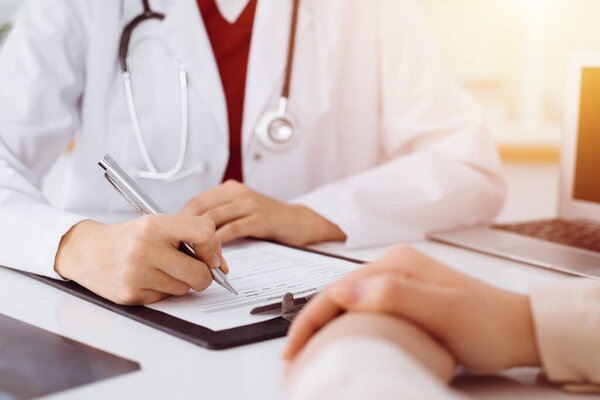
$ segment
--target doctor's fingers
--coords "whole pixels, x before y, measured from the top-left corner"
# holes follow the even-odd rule
[[[117,294],[120,304],[129,305],[140,305],[153,303],[161,300],[171,295],[183,295],[189,292],[190,286],[184,282],[178,280],[155,268],[145,268],[141,269],[130,269],[122,271],[120,278],[120,287]]]
[[[181,215],[153,215],[140,218],[143,232],[146,236],[153,236],[158,235],[169,243],[175,248],[179,248],[181,242],[186,242],[193,245],[197,257],[211,267],[218,268],[223,265],[221,251],[219,243],[215,241],[216,229],[215,224],[209,219],[205,217]]]
[[[212,282],[212,276],[206,264],[194,258],[174,249],[167,249],[156,253],[152,258],[152,266],[166,274],[170,277],[185,284],[190,288],[199,291],[206,289]]]
[[[128,302],[129,304],[150,301],[157,297],[153,294],[147,293],[148,291],[162,293],[164,297],[171,295],[183,295],[188,293],[190,289],[190,284],[175,278],[162,271],[158,268],[148,267],[132,267],[128,268],[123,268],[120,274],[120,289],[118,294],[119,298]]]
[[[340,306],[333,301],[327,292],[330,289],[326,289],[308,303],[294,320],[287,334],[288,341],[281,357],[288,361],[292,361],[304,346],[317,331],[334,319],[344,311]]]
[[[165,296],[173,295],[180,296],[187,294],[191,288],[189,284],[174,278],[159,269],[153,269],[148,271],[143,281],[139,283],[146,289],[161,293]]]
[[[234,201],[221,205],[209,210],[202,215],[212,220],[218,228],[219,227],[236,220],[250,215],[255,208],[252,202],[242,200]]]
[[[211,242],[203,243],[199,243],[193,244],[193,248],[195,253],[198,258],[206,263],[208,267],[216,269],[217,268],[221,269],[225,273],[229,273],[229,268],[227,263],[225,259],[222,254],[222,249],[221,240],[217,237],[215,231],[215,235]]]
[[[169,294],[159,292],[154,290],[148,289],[140,289],[136,290],[132,290],[126,291],[115,298],[117,299],[111,299],[117,304],[130,306],[143,305],[155,303],[164,299],[170,296]]]
[[[214,242],[213,246],[214,250],[219,257],[221,262],[221,266],[219,268],[226,274],[230,273],[229,272],[229,266],[222,253],[222,243],[220,239],[215,235]]]
[[[196,244],[212,243],[215,233],[216,228],[212,220],[205,217],[184,215],[157,214],[145,216],[138,219],[142,230],[150,235],[154,236],[158,235],[163,238],[169,241],[173,246],[177,247],[180,241]]]
[[[246,194],[254,192],[245,185],[235,180],[229,180],[214,188],[208,190],[190,199],[181,211],[182,214],[191,215],[201,215],[212,209],[235,200]]]
[[[252,215],[226,224],[218,229],[216,234],[223,244],[237,239],[251,236],[264,239],[265,238],[263,233],[264,226],[260,225],[260,220],[256,216]]]

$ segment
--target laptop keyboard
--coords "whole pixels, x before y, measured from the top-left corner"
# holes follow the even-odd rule
[[[582,221],[569,221],[557,219],[546,220],[522,223],[494,225],[494,228],[552,242],[563,244],[582,249],[596,252],[600,252],[600,225],[590,223]]]

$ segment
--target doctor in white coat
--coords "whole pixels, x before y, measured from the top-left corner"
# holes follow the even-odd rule
[[[499,160],[478,108],[443,69],[419,11],[413,0],[301,0],[297,9],[296,28],[292,29],[294,0],[215,0],[220,15],[232,24],[254,6],[240,131],[243,183],[223,180],[230,157],[230,125],[225,88],[206,23],[195,0],[150,0],[149,7],[166,17],[144,21],[132,32],[128,58],[139,128],[137,137],[118,56],[122,29],[144,10],[144,0],[28,0],[0,55],[0,264],[57,278],[72,279],[105,297],[122,304],[144,304],[211,284],[206,266],[226,268],[219,253],[220,243],[246,235],[300,245],[324,240],[343,240],[351,247],[375,245],[421,238],[425,232],[491,221],[501,208],[504,192]],[[108,152],[131,173],[155,201],[173,215],[131,219],[131,206],[117,196],[98,170],[96,162]],[[287,110],[297,125],[291,145],[274,150],[256,133],[262,117],[280,104],[292,31],[295,35]],[[76,134],[77,140],[69,162],[60,203],[50,205],[40,190],[42,177]],[[181,240],[193,241],[206,262],[176,258],[174,246]],[[176,174],[159,175],[177,165],[184,141],[183,162]]]

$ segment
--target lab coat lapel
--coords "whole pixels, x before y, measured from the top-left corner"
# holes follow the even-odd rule
[[[276,103],[270,103],[276,94],[276,90],[281,90],[287,58],[292,7],[293,0],[277,0],[275,1],[258,1],[255,17],[250,50],[246,83],[243,125],[243,141],[246,145],[253,136],[255,127],[262,114],[272,107],[276,107]],[[298,64],[298,45],[311,24],[311,17],[309,13],[303,6],[303,2],[300,2],[296,40],[296,52],[294,63]],[[292,93],[294,88],[292,83]],[[294,78],[292,73],[292,82]]]
[[[204,100],[203,106],[209,108],[216,122],[220,132],[227,135],[228,129],[226,103],[219,72],[209,38],[195,0],[177,0],[171,11],[164,21],[163,26],[165,37],[178,56],[184,63],[188,72],[188,85],[197,89],[201,94]]]

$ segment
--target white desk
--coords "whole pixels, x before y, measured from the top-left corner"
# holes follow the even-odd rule
[[[278,358],[284,344],[284,338],[224,351],[209,351],[93,305],[48,286],[8,270],[0,269],[0,312],[48,330],[139,362],[143,370],[137,372],[58,394],[51,398],[64,399],[162,399],[166,398],[189,399],[281,399],[283,363]],[[568,278],[563,275],[431,242],[419,242],[414,245],[421,250],[461,270],[499,286],[523,292],[535,283]],[[529,398],[570,398],[565,393],[543,384],[534,384],[538,369],[520,369],[489,377],[460,376],[455,386],[465,393],[481,399]],[[540,201],[532,211],[536,217],[552,215],[554,211],[555,175],[553,166],[510,166],[508,170],[510,186],[523,186],[523,191],[511,194],[506,210],[522,210],[519,204],[530,204],[529,194]],[[329,244],[318,247],[369,261],[386,249],[373,249],[345,252],[339,245]],[[501,219],[523,217],[516,212],[505,212]],[[582,396],[571,396],[578,399]]]

